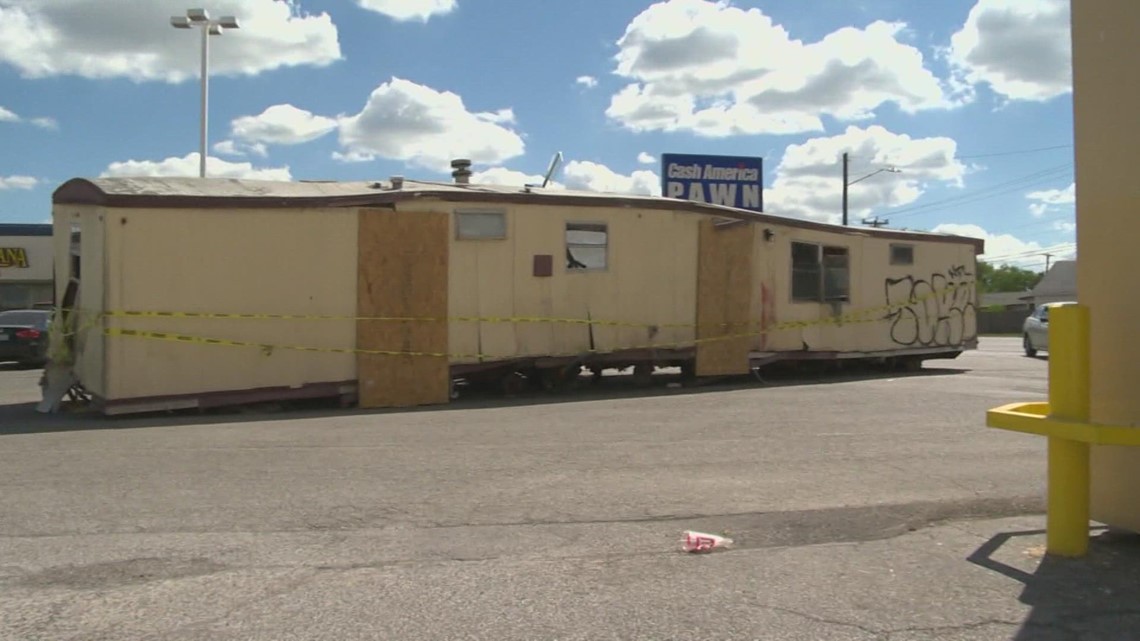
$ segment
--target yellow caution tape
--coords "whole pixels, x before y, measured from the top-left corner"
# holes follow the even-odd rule
[[[324,353],[359,354],[395,356],[444,357],[458,357],[458,356],[440,352],[428,352],[372,350],[353,348],[332,348],[261,343],[257,342],[205,337],[174,333],[118,328],[107,328],[103,332],[109,336],[142,338],[176,342],[220,346],[258,348],[268,355],[276,350],[287,350]]]
[[[534,323],[571,324],[610,327],[676,329],[697,328],[697,323],[654,323],[578,318],[516,316],[475,316],[429,317],[326,315],[245,313],[197,312],[131,310],[113,310],[100,313],[105,318],[215,319],[232,320],[325,320],[379,322],[428,323],[509,323],[513,324]],[[798,327],[818,325],[850,323],[852,319],[868,314],[888,313],[941,296],[957,289],[974,286],[974,281],[949,286],[920,297],[912,297],[903,302],[867,308],[834,317],[816,321],[803,321]],[[755,320],[743,323],[708,324],[703,327],[728,327],[755,324]]]
[[[434,351],[407,351],[320,347],[266,343],[197,336],[187,334],[120,328],[105,328],[104,333],[109,336],[127,337],[205,345],[256,348],[268,355],[277,350],[343,354],[464,359],[502,359],[504,355],[476,354],[456,354]],[[628,346],[611,350],[588,349],[559,353],[542,353],[541,357],[573,357],[615,353],[621,351],[657,349],[673,349],[723,341],[729,341],[756,337],[780,331],[826,325],[846,325],[881,322],[890,319],[880,314],[885,310],[910,306],[917,301],[911,301],[901,305],[889,305],[860,310],[839,316],[815,321],[789,321],[777,323],[752,331],[673,342],[662,342]],[[698,326],[690,324],[684,327],[715,327],[764,325],[759,321],[750,321],[743,323]]]

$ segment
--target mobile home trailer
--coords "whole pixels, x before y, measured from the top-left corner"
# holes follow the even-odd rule
[[[641,375],[658,366],[680,366],[696,377],[742,374],[776,359],[875,358],[913,362],[956,355],[976,346],[974,273],[982,240],[944,235],[839,226],[669,198],[406,180],[371,182],[287,182],[186,178],[75,178],[59,187],[52,198],[58,296],[65,313],[54,341],[54,369],[106,413],[202,407],[272,399],[337,396],[366,408],[448,403],[454,379],[486,377],[508,386],[522,374],[551,382],[583,368],[633,367]]]

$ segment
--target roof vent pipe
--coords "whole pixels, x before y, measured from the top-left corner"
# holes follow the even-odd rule
[[[404,182],[404,176],[394,175],[390,177],[391,189],[396,190],[402,189]]]
[[[467,159],[455,159],[451,161],[452,172],[452,176],[456,184],[469,184],[472,173],[470,170],[471,160]]]

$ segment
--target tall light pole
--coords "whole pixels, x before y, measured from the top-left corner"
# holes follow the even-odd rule
[[[215,35],[221,35],[225,29],[236,29],[240,28],[237,18],[233,16],[224,16],[214,20],[210,19],[208,12],[204,9],[197,8],[188,10],[185,16],[174,16],[170,18],[171,26],[181,29],[201,28],[201,68],[200,72],[201,94],[200,139],[200,167],[199,174],[203,179],[206,175],[206,168],[208,136],[207,132],[208,120],[208,74],[209,52],[209,37]]]
[[[892,167],[881,168],[857,179],[849,181],[848,177],[849,167],[849,152],[844,152],[842,157],[843,171],[842,212],[842,226],[848,226],[848,187],[861,181],[883,172],[892,173],[903,173],[899,169]]]

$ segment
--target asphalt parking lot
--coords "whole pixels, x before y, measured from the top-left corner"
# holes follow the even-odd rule
[[[1041,525],[1045,452],[1041,440],[985,428],[984,411],[1007,402],[1045,399],[1047,360],[1024,358],[1016,338],[983,338],[981,349],[951,361],[930,361],[921,373],[655,391],[641,395],[581,393],[519,402],[463,401],[448,409],[371,413],[340,410],[112,419],[34,414],[36,371],[0,371],[0,639],[746,639],[1027,639],[1042,611],[1018,598],[1021,583],[966,559],[993,537]],[[691,528],[732,536],[733,548],[704,556],[679,553],[681,532]],[[1013,552],[1006,562],[1032,577],[1037,561]],[[1020,539],[1024,550],[1038,545],[1031,532]]]

